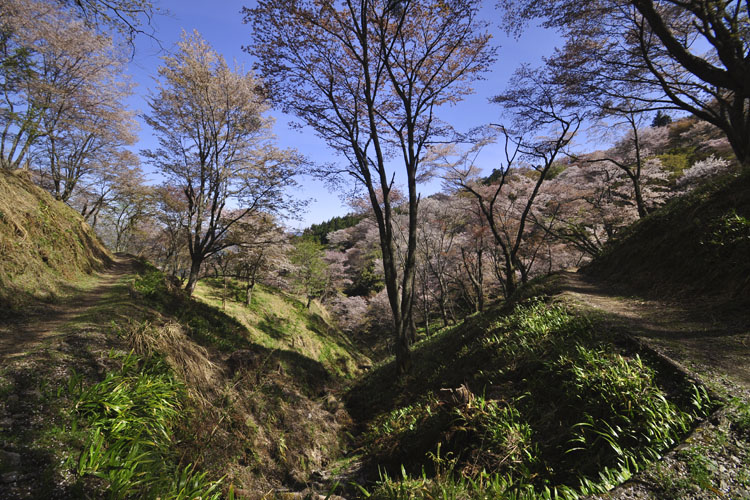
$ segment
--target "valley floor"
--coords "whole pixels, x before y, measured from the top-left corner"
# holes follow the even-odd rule
[[[750,324],[746,311],[720,307],[708,300],[683,303],[677,301],[646,299],[578,273],[567,272],[560,275],[560,298],[596,315],[598,325],[635,338],[670,359],[704,384],[727,403],[725,407],[697,427],[690,437],[667,456],[606,496],[619,499],[656,499],[750,498],[750,439],[746,427],[738,428],[730,413],[740,408],[747,412],[750,407]],[[50,425],[40,407],[53,399],[48,389],[74,371],[101,376],[112,367],[107,353],[117,341],[108,327],[115,312],[121,319],[128,316],[128,293],[122,279],[135,271],[135,260],[120,256],[112,267],[70,293],[69,298],[34,312],[23,321],[9,322],[0,326],[0,498],[26,498],[34,491],[45,491],[51,499],[74,497],[78,492],[67,489],[73,482],[72,478],[51,471],[59,469],[60,456],[55,453],[55,440],[66,439],[62,436],[40,435],[38,430]]]

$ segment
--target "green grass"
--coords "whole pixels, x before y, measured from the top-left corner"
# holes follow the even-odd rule
[[[617,344],[597,323],[562,304],[551,304],[535,299],[505,315],[501,311],[470,318],[465,323],[417,345],[414,351],[415,373],[397,387],[384,381],[392,375],[392,364],[381,365],[351,390],[348,401],[351,412],[368,425],[360,441],[365,454],[386,473],[372,492],[375,498],[510,498],[568,498],[609,489],[660,456],[688,432],[696,419],[714,409],[705,391],[696,387],[677,374],[658,373],[632,346]],[[456,407],[440,400],[438,389],[466,383],[476,395],[468,404]]]
[[[329,331],[321,312],[310,312],[294,299],[273,291],[256,290],[256,299],[247,313],[262,318],[261,324],[243,323],[249,317],[234,317],[230,312],[245,312],[244,297],[236,296],[243,303],[228,301],[226,311],[221,307],[221,297],[192,298],[168,282],[160,271],[146,264],[132,281],[130,295],[159,313],[162,322],[179,325],[181,343],[192,344],[205,352],[215,365],[213,381],[208,387],[189,387],[203,402],[190,420],[191,429],[185,444],[185,451],[202,469],[228,475],[226,482],[250,491],[267,491],[283,484],[305,482],[313,470],[320,470],[347,447],[349,439],[343,429],[347,419],[336,410],[341,405],[331,393],[344,381],[336,370],[337,352],[321,344],[319,358],[314,360],[308,347],[316,337],[336,345],[337,350],[349,345],[340,340],[338,332]],[[244,368],[230,368],[227,359],[238,350],[246,351],[251,360]],[[283,336],[292,332],[303,336],[304,343],[286,343]],[[204,283],[198,288],[205,293],[222,292]],[[150,337],[153,325],[142,332]],[[349,355],[353,358],[359,355],[353,350]],[[141,329],[135,327],[134,332],[140,335]]]
[[[245,290],[235,281],[229,280],[225,295],[222,279],[204,279],[197,286],[194,294],[195,298],[218,309],[225,310],[226,314],[237,320],[247,331],[248,340],[269,349],[280,349],[297,352],[306,357],[321,363],[331,373],[341,377],[351,378],[360,372],[357,367],[362,357],[351,340],[330,324],[327,318],[327,312],[314,302],[309,311],[300,299],[276,289],[272,289],[259,284],[255,288],[251,305],[247,307],[245,303]]]
[[[175,428],[183,421],[185,390],[166,364],[157,357],[144,359],[131,354],[120,356],[122,365],[119,370],[108,373],[102,381],[90,387],[76,389],[75,378],[69,387],[74,391],[76,421],[84,422],[88,429],[87,440],[75,466],[78,476],[93,476],[105,481],[107,494],[111,498],[147,497],[168,499],[219,498],[218,483],[209,481],[204,473],[196,473],[191,465],[181,465],[176,450]]]

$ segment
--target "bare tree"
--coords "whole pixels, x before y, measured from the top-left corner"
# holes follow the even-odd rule
[[[61,3],[68,5],[88,24],[97,27],[101,30],[113,30],[124,38],[124,42],[130,45],[131,49],[135,50],[134,41],[137,35],[144,34],[153,38],[155,30],[152,25],[153,18],[157,15],[164,13],[148,0],[57,0]]]
[[[260,90],[262,84],[250,73],[246,73],[240,68],[231,69],[225,61],[196,31],[191,36],[184,33],[175,55],[164,57],[164,65],[158,70],[161,78],[157,92],[149,98],[151,113],[143,118],[155,131],[159,141],[159,148],[143,152],[149,161],[167,176],[170,182],[183,192],[187,203],[185,222],[192,268],[185,289],[192,294],[199,277],[203,260],[232,244],[225,236],[232,225],[249,214],[261,211],[269,213],[282,211],[292,206],[285,189],[295,184],[294,177],[302,161],[295,152],[279,150],[271,145],[270,120],[262,116],[268,107]],[[240,209],[228,211],[228,203],[236,204]]]
[[[567,84],[568,95],[578,95],[583,105],[592,96],[630,99],[641,111],[674,108],[689,112],[721,129],[726,135],[739,162],[746,168],[750,168],[750,62],[747,55],[750,51],[750,37],[748,33],[748,2],[740,0],[603,0],[592,2],[565,0],[538,2],[530,0],[501,0],[506,9],[506,21],[511,30],[519,30],[531,19],[543,18],[545,26],[558,29],[564,37],[565,45],[547,60],[550,71]]]
[[[484,141],[480,141],[472,150],[455,160],[445,159],[446,177],[448,184],[470,193],[476,199],[493,235],[496,244],[501,249],[503,272],[502,282],[506,296],[513,294],[517,287],[519,272],[523,282],[527,281],[529,265],[525,265],[521,260],[522,246],[527,238],[527,223],[533,206],[542,185],[558,158],[564,155],[581,123],[582,119],[562,97],[555,85],[546,80],[543,73],[522,67],[515,74],[506,92],[496,97],[495,101],[514,113],[515,133],[502,126],[499,131],[504,142],[505,162],[484,182],[478,179],[479,171],[473,160],[476,147],[484,147]],[[521,196],[517,193],[508,193],[522,182],[529,185],[529,189]],[[523,138],[523,133],[534,136],[529,139]]]
[[[425,147],[440,130],[434,113],[440,105],[457,101],[470,90],[469,83],[487,69],[492,57],[488,36],[476,18],[479,2],[475,0],[450,0],[438,3],[430,0],[344,0],[340,2],[297,0],[261,0],[255,8],[244,10],[245,20],[254,27],[253,43],[245,48],[258,58],[261,72],[269,86],[271,96],[286,111],[294,113],[347,159],[343,167],[331,166],[323,174],[340,181],[351,178],[367,193],[379,230],[387,293],[394,320],[397,371],[404,374],[409,368],[409,329],[412,323],[418,201],[417,183],[423,173],[421,166]],[[398,260],[394,231],[394,207],[391,197],[396,175],[391,167],[400,164],[405,175],[408,217],[407,242],[403,263]]]
[[[2,66],[4,104],[0,108],[0,159],[5,168],[29,167],[33,159],[38,182],[58,199],[83,208],[84,215],[95,219],[105,200],[106,194],[92,204],[77,204],[84,199],[89,199],[96,184],[104,183],[113,186],[107,180],[127,174],[127,170],[137,163],[137,158],[122,147],[135,141],[133,115],[123,107],[123,100],[131,93],[131,86],[127,78],[123,76],[124,60],[109,36],[99,34],[53,2],[33,1],[22,3],[11,0],[8,5],[9,9],[0,17],[5,38],[2,47],[6,57]]]

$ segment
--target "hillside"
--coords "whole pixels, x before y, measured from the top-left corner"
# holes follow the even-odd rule
[[[746,262],[747,176],[719,181],[672,202],[632,227],[582,273],[562,272],[530,282],[506,303],[497,303],[415,344],[412,373],[400,380],[390,359],[369,370],[369,360],[333,325],[327,311],[314,301],[310,309],[295,295],[258,284],[248,307],[242,284],[213,278],[202,279],[193,299],[151,264],[119,254],[101,271],[86,275],[108,256],[96,240],[85,240],[86,228],[74,214],[14,176],[5,182],[17,199],[13,225],[48,236],[35,246],[22,246],[27,265],[2,284],[18,296],[15,275],[24,273],[53,288],[70,275],[69,285],[42,313],[23,308],[25,315],[0,325],[0,498],[160,497],[165,498],[300,498],[333,492],[351,499],[474,498],[543,499],[605,494],[610,498],[745,498],[750,490],[750,374],[743,363],[750,355],[747,311],[741,307],[747,297]],[[73,251],[58,233],[75,237],[80,256],[62,263],[56,253]],[[0,244],[7,247],[18,234],[7,223]],[[22,298],[37,304],[43,295],[28,294]],[[80,235],[63,221],[79,221]],[[37,216],[54,221],[48,228]]]
[[[245,288],[231,280],[225,290],[221,279],[204,279],[196,289],[195,298],[224,311],[230,316],[238,320],[247,330],[249,340],[265,348],[273,350],[281,349],[299,352],[305,356],[322,364],[331,373],[350,378],[360,373],[360,366],[369,366],[369,361],[357,353],[357,347],[333,325],[328,313],[317,301],[313,302],[309,310],[305,308],[305,303],[298,298],[282,291],[261,285],[256,285],[250,306],[246,305]]]
[[[750,300],[750,236],[750,173],[737,176],[727,176],[706,184],[690,194],[674,200],[645,219],[634,224],[607,246],[603,255],[588,266],[586,272],[603,279],[626,283],[640,290],[658,294],[693,296],[708,294],[746,303]]]
[[[217,289],[211,280],[201,283],[199,294],[206,302],[189,298],[153,267],[128,256],[110,257],[75,213],[18,177],[3,175],[4,202],[0,247],[16,247],[19,251],[3,263],[4,277],[0,290],[20,306],[46,298],[44,286],[58,298],[42,310],[25,307],[12,321],[0,323],[0,498],[154,498],[219,498],[232,491],[240,498],[254,497],[258,491],[301,491],[347,448],[349,418],[336,396],[344,378],[355,376],[366,359],[327,322],[325,309],[306,310],[296,298],[262,287],[246,315],[243,305],[228,299],[227,313],[211,304]],[[27,294],[19,297],[19,290],[32,285]]]
[[[0,261],[0,317],[7,316],[25,306],[51,301],[68,293],[77,281],[109,264],[111,256],[79,214],[65,204],[55,200],[46,192],[29,181],[22,172],[11,172],[0,168],[0,253],[3,257]]]
[[[691,195],[673,201],[629,229],[625,236],[610,243],[604,256],[581,273],[559,273],[530,283],[507,305],[498,305],[414,346],[414,371],[396,387],[382,390],[395,375],[392,361],[378,366],[354,385],[347,396],[347,406],[362,428],[359,440],[372,479],[378,479],[377,465],[388,472],[370,485],[373,498],[572,498],[603,493],[624,481],[624,485],[600,498],[748,498],[750,490],[750,373],[744,368],[750,353],[750,318],[745,307],[748,289],[748,175],[709,184]]]

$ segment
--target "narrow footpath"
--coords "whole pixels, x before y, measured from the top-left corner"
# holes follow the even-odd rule
[[[729,307],[710,298],[700,298],[689,301],[644,298],[614,284],[601,282],[582,273],[562,272],[562,297],[593,314],[600,326],[635,338],[683,369],[724,400],[724,406],[696,427],[685,441],[665,455],[662,460],[635,474],[632,479],[606,494],[594,497],[598,499],[637,500],[750,500],[750,311],[740,307]]]

